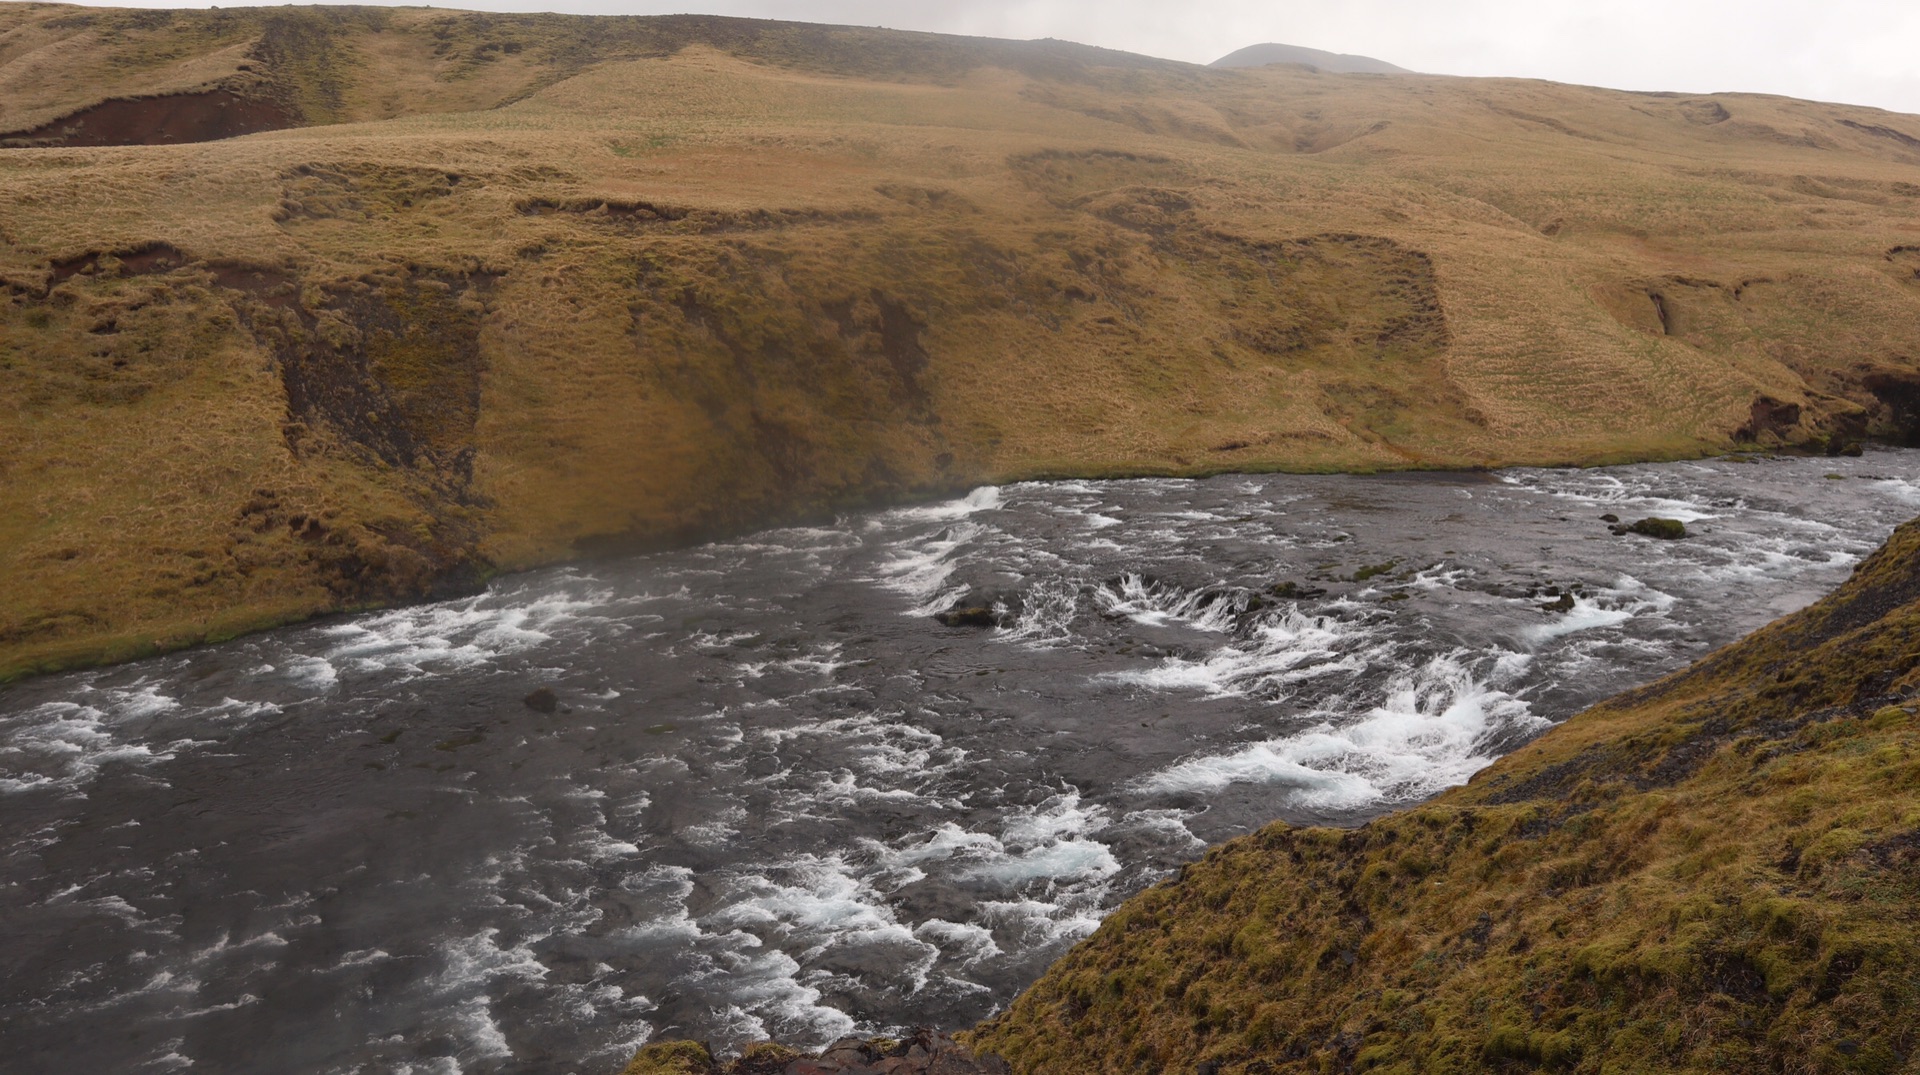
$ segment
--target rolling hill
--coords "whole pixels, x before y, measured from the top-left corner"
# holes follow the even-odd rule
[[[1593,463],[1920,433],[1920,118],[1774,97],[1636,94],[1522,81],[1197,67],[1079,46],[704,17],[606,18],[334,7],[128,12],[35,3],[0,5],[0,616],[0,676],[144,653],[319,613],[461,592],[494,573],[1025,477]]]

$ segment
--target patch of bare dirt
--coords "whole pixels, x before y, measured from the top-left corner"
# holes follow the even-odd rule
[[[175,144],[210,141],[300,125],[300,118],[282,104],[260,97],[245,96],[225,88],[156,97],[110,99],[32,129],[0,134],[0,148],[85,147]]]
[[[1803,408],[1800,404],[1780,401],[1764,395],[1755,398],[1751,405],[1749,421],[1733,433],[1733,439],[1737,441],[1756,442],[1764,435],[1784,438],[1799,425]]]
[[[1878,403],[1873,419],[1876,433],[1903,445],[1920,447],[1920,374],[1913,371],[1887,368],[1870,371],[1862,379],[1862,385]]]
[[[122,277],[166,273],[185,266],[189,260],[186,254],[171,244],[156,241],[110,250],[98,250],[67,258],[53,259],[50,263],[49,289],[78,275],[112,275]]]

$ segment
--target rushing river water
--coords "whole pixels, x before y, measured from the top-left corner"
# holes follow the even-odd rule
[[[1792,459],[1473,475],[1258,477],[1029,484],[690,549],[509,578],[471,599],[335,620],[111,669],[32,680],[0,691],[0,1061],[7,1071],[612,1072],[649,1036],[806,1042],[914,1023],[965,1025],[1002,1005],[1115,904],[1213,842],[1276,819],[1349,823],[1447,787],[1584,704],[1677,667],[1826,591],[1920,504],[1920,452],[1877,451],[1860,460]],[[1676,543],[1608,533],[1602,513],[1683,518],[1696,536]],[[930,616],[965,599],[1002,604],[1000,627],[944,627]],[[544,686],[559,704],[547,714],[523,701]]]

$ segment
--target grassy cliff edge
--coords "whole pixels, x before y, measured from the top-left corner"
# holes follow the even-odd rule
[[[1920,1057],[1920,595],[1920,520],[1905,525],[1834,594],[1671,676],[1588,709],[1438,799],[1351,831],[1274,826],[1215,848],[1176,877],[1131,899],[1002,1014],[971,1032],[970,1045],[1006,1056],[1016,1072],[1586,1072],[1899,1072]]]

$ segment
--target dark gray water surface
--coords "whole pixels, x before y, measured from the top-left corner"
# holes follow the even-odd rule
[[[1445,788],[1586,703],[1668,671],[1827,591],[1920,503],[1920,452],[1879,451],[1857,460],[1794,459],[1452,476],[1262,477],[1033,484],[703,547],[504,579],[483,596],[280,631],[169,657],[0,690],[0,1061],[6,1071],[611,1072],[649,1036],[810,1041],[916,1023],[964,1025],[1002,1005],[1119,901],[1215,841],[1273,820],[1352,822]],[[1679,516],[1697,535],[1677,543],[1608,534],[1599,514]],[[929,617],[968,594],[1002,600],[1003,627],[947,628]],[[544,684],[562,707],[542,715],[521,700]]]

